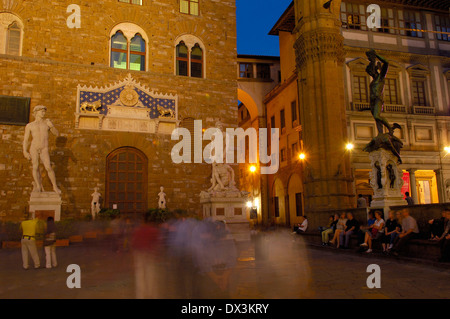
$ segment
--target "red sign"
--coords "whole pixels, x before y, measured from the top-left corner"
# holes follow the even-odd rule
[[[404,184],[401,190],[401,192],[404,196],[404,198],[406,197],[405,194],[406,192],[410,192],[410,173],[408,172],[404,172],[403,174],[403,178]]]

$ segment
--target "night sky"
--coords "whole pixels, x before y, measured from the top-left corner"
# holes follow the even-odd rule
[[[278,36],[269,36],[268,33],[293,0],[236,0],[237,14],[237,48],[238,54],[260,55],[279,56]]]

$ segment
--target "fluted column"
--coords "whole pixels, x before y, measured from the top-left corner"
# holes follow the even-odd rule
[[[333,1],[331,11],[323,8],[324,0],[314,0],[304,1],[296,0],[297,39],[295,45],[299,83],[299,97],[303,130],[304,148],[307,155],[303,177],[305,192],[305,211],[312,211],[349,208],[355,206],[355,196],[352,185],[353,181],[351,170],[349,154],[345,151],[345,146],[348,142],[344,90],[343,66],[345,59],[343,40],[340,28],[339,13],[340,1]]]

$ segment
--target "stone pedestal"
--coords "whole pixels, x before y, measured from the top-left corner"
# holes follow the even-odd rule
[[[384,211],[385,220],[388,216],[389,208],[391,206],[399,206],[408,204],[403,198],[403,194],[400,192],[404,183],[402,177],[403,177],[403,173],[397,162],[398,158],[389,151],[380,148],[379,150],[371,152],[369,155],[371,162],[372,171],[370,173],[370,183],[374,191],[374,195],[370,207],[373,209],[379,209]]]
[[[202,192],[200,201],[203,206],[203,218],[210,218],[215,221],[225,221],[226,225],[236,241],[243,241],[250,240],[250,219],[248,210],[246,206],[248,199],[239,192],[224,192],[210,193]]]
[[[54,217],[55,221],[60,221],[61,217],[61,207],[62,201],[60,195],[54,192],[41,192],[43,193],[36,192],[32,192],[29,203],[29,211],[35,216],[36,211],[54,211],[55,215]]]

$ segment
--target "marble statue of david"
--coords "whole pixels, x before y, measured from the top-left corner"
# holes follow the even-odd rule
[[[60,135],[58,131],[49,119],[44,119],[47,109],[45,106],[40,105],[33,108],[33,114],[35,118],[35,121],[28,124],[25,129],[25,134],[23,144],[23,153],[26,159],[30,160],[32,163],[32,173],[34,181],[34,187],[33,192],[37,192],[41,193],[44,192],[41,175],[39,169],[40,161],[42,163],[47,171],[50,180],[53,186],[54,193],[61,194],[61,190],[57,187],[55,174],[51,166],[48,144],[49,131],[56,136]],[[29,142],[30,136],[32,137],[31,146]]]

